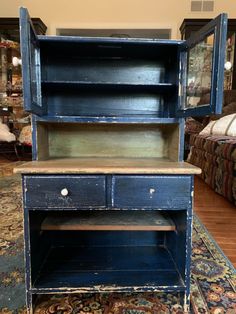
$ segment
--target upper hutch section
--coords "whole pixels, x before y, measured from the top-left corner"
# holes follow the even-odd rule
[[[97,119],[104,119],[103,121],[129,122],[129,118],[137,122],[159,122],[163,119],[173,119],[190,115],[200,115],[213,113],[221,111],[222,99],[223,70],[227,22],[227,18],[224,13],[211,22],[188,41],[163,40],[130,38],[104,38],[57,36],[37,36],[26,9],[21,8],[21,31],[23,75],[25,109],[39,115],[38,119],[53,119],[65,117],[70,120],[77,119],[87,119],[93,122]],[[201,65],[198,70],[193,73],[188,70],[193,50],[199,51],[201,59]],[[201,102],[202,95],[207,92],[211,94],[211,99],[210,103]],[[204,73],[207,68],[208,74],[207,81]]]
[[[41,67],[39,68],[41,80],[41,84],[38,88],[38,92],[41,87],[41,98],[35,101],[41,101],[42,111],[48,116],[80,116],[135,117],[174,117],[174,109],[178,99],[179,61],[179,42],[163,42],[151,40],[95,38],[39,37]]]
[[[179,65],[178,61],[178,42],[171,43],[147,41],[143,40],[85,39],[75,41],[64,38],[60,40],[42,41],[41,46],[42,101],[46,106],[49,115],[110,116],[135,116],[158,117],[168,117],[174,115],[173,109],[174,105],[178,100],[177,93]],[[55,58],[53,51],[58,51]]]

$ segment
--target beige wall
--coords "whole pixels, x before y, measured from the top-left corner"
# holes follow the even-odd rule
[[[13,17],[18,16],[19,6],[27,7],[32,17],[40,17],[48,27],[48,34],[55,34],[57,28],[172,28],[172,38],[180,38],[179,27],[184,18],[209,18],[214,17],[222,12],[227,12],[230,18],[236,18],[236,0],[215,0],[215,8],[214,12],[206,13],[190,13],[190,0],[105,0],[13,0],[0,0],[0,17]]]

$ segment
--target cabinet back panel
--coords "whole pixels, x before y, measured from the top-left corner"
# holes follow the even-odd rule
[[[156,42],[148,43],[147,41],[141,42],[132,42],[128,40],[121,42],[116,41],[103,43],[101,39],[95,41],[97,42],[87,42],[79,41],[75,42],[71,41],[54,41],[40,42],[40,49],[42,69],[42,78],[45,80],[55,76],[49,69],[55,68],[57,72],[63,74],[61,70],[66,69],[69,63],[73,71],[75,65],[82,65],[83,69],[90,68],[92,72],[97,69],[105,72],[114,69],[127,67],[130,69],[136,69],[139,73],[142,68],[150,71],[153,68],[155,72],[158,68],[161,69],[165,67],[176,77],[176,66],[178,58],[178,51],[179,45],[160,42]],[[95,81],[96,76],[92,77],[92,81]],[[47,76],[47,71],[51,75]]]
[[[126,56],[131,57],[147,58],[156,57],[163,58],[167,56],[173,58],[175,57],[181,42],[174,43],[173,41],[164,42],[163,40],[158,41],[150,39],[150,41],[145,39],[124,38],[120,40],[117,38],[85,38],[81,38],[77,37],[73,39],[72,37],[60,37],[56,40],[52,40],[48,37],[46,41],[44,36],[40,42],[40,46],[43,57],[49,56],[57,55],[68,57],[73,55],[82,56],[107,57],[122,57]]]
[[[130,59],[112,58],[108,59],[98,58],[79,58],[76,56],[70,56],[70,62],[64,58],[53,58],[42,72],[42,77],[44,81],[76,81],[80,82],[117,83],[125,83],[150,84],[154,84],[164,82],[164,63],[151,60]]]
[[[58,116],[62,115],[71,116],[75,115],[86,116],[113,116],[136,115],[150,115],[161,116],[163,112],[163,97],[150,93],[137,93],[111,92],[107,91],[103,92],[94,90],[86,91],[74,91],[63,90],[59,91],[52,91],[46,94],[42,101],[47,104],[48,110],[48,114]]]
[[[63,246],[68,247],[68,254],[73,254],[72,246],[89,246],[93,247],[102,246],[111,247],[115,245],[120,246],[142,246],[146,245],[153,246],[164,244],[165,232],[161,231],[158,232],[154,231],[96,231],[44,231],[44,233],[47,233],[51,240],[54,246]]]
[[[109,157],[114,158],[121,157],[131,158],[140,157],[168,158],[178,161],[178,141],[179,132],[178,124],[152,124],[146,125],[130,124],[95,124],[97,125],[86,124],[52,123],[48,125],[47,133],[48,132],[49,158],[90,157]],[[170,141],[175,147],[174,151],[176,152],[174,156],[169,156],[169,145]]]

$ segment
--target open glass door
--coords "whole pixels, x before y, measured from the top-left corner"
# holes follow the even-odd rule
[[[179,97],[179,102],[177,110],[177,117],[202,116],[221,113],[222,109],[224,77],[224,69],[226,42],[227,26],[227,14],[222,14],[213,20],[196,33],[189,39],[182,44],[180,54],[180,74]]]
[[[41,80],[40,57],[40,52],[39,43],[32,22],[26,8],[20,8],[20,39],[22,63],[22,70],[24,97],[24,109],[31,112],[39,115],[43,115],[44,111],[42,104],[41,89]]]

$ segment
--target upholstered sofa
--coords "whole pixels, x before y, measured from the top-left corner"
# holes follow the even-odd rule
[[[204,129],[204,121],[194,123],[191,120],[189,124],[188,123],[186,132],[190,134],[189,147],[190,145],[190,152],[187,159],[188,162],[201,168],[202,169],[201,178],[213,189],[218,193],[226,198],[230,201],[236,204],[236,90],[232,91],[226,91],[224,95],[223,114],[219,116],[213,116]]]
[[[192,134],[190,137],[190,143],[191,149],[187,160],[188,162],[201,168],[202,169],[201,178],[213,189],[218,193],[222,195],[232,202],[236,204],[236,137],[230,136],[210,135],[206,135]]]

